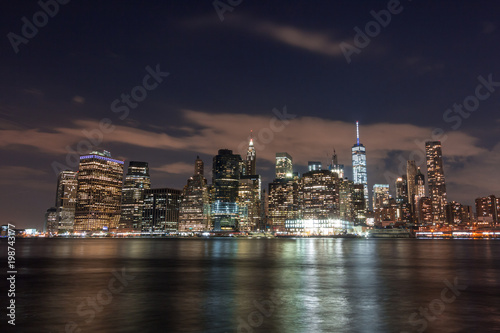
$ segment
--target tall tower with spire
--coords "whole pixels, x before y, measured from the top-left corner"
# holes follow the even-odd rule
[[[249,146],[247,151],[246,160],[246,175],[255,175],[257,174],[256,169],[256,151],[253,142],[253,131],[251,131],[250,136]]]
[[[356,144],[352,148],[352,156],[353,178],[354,184],[362,184],[365,200],[365,207],[369,207],[369,200],[367,178],[367,168],[366,153],[366,149],[363,144],[360,143],[359,126],[358,120],[356,123]]]

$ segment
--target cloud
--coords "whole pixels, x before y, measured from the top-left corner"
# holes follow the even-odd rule
[[[113,132],[103,134],[101,146],[119,144],[171,152],[191,152],[197,154],[216,155],[219,149],[226,148],[245,156],[251,130],[252,130],[259,164],[264,167],[274,164],[276,152],[286,151],[292,155],[295,166],[306,166],[308,161],[313,160],[321,161],[324,166],[328,165],[333,149],[337,151],[339,163],[351,166],[351,148],[355,141],[355,124],[327,119],[305,116],[287,120],[285,124],[278,120],[271,111],[268,115],[256,114],[219,114],[190,110],[183,110],[184,122],[182,129],[174,136],[146,125],[140,128],[123,125],[115,125]],[[360,129],[361,141],[366,146],[370,183],[392,183],[383,175],[387,170],[397,175],[403,174],[407,159],[415,159],[425,171],[425,141],[434,140],[431,135],[433,128],[404,124],[378,123],[365,125],[361,123]],[[460,186],[474,186],[474,195],[482,195],[481,188],[488,193],[494,191],[496,185],[500,183],[500,176],[497,171],[500,160],[500,150],[498,146],[492,150],[481,147],[477,138],[463,131],[453,131],[445,134],[441,139],[443,146],[443,154],[446,159],[445,174],[450,184],[450,188],[461,193]],[[68,146],[75,150],[79,147],[95,148],[81,143],[89,141],[83,133],[84,129],[95,138],[99,126],[97,121],[89,120],[77,120],[70,126],[48,130],[40,129],[0,129],[0,149],[9,149],[23,145],[36,148],[41,152],[62,156],[66,155]],[[177,161],[151,169],[168,174],[190,175],[193,167],[191,162]],[[121,155],[121,151],[113,151],[117,155]],[[294,113],[290,109],[288,114]]]
[[[332,31],[319,31],[311,30],[289,25],[255,19],[250,19],[240,15],[232,14],[224,23],[234,29],[240,29],[249,33],[254,34],[297,48],[323,55],[337,57],[344,56],[340,47],[341,40],[336,38]],[[208,27],[220,27],[220,23],[211,16],[187,20],[183,24],[184,26],[193,29],[204,29]]]
[[[193,167],[194,167],[192,163],[191,164],[183,162],[174,162],[176,163],[165,164],[159,167],[152,167],[151,169],[156,171],[173,174],[186,175],[192,175],[194,171]]]
[[[334,38],[331,33],[307,30],[285,25],[280,25],[269,22],[261,22],[254,25],[250,30],[254,32],[291,46],[307,50],[313,52],[329,56],[344,56],[340,47],[341,41]]]
[[[72,101],[77,104],[82,104],[82,106],[85,102],[85,98],[81,96],[77,96],[79,95],[73,97]]]

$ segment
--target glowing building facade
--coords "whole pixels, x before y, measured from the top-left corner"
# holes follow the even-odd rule
[[[183,232],[194,231],[204,231],[209,230],[209,196],[208,192],[207,181],[204,175],[204,165],[202,161],[198,156],[195,162],[195,173],[188,179],[187,184],[184,188],[181,197],[179,215],[179,231]]]
[[[57,210],[57,230],[59,233],[72,232],[74,227],[76,203],[78,183],[77,177],[78,173],[73,171],[60,171],[58,178],[55,206]]]
[[[444,173],[443,166],[442,150],[440,141],[430,141],[426,143],[426,152],[427,168],[428,180],[429,194],[432,204],[432,208],[433,224],[436,225],[445,223],[446,219],[446,212],[447,196]]]
[[[122,204],[121,211],[120,228],[135,228],[137,229],[141,227],[142,219],[142,211],[144,203],[144,192],[146,189],[150,189],[151,185],[148,163],[146,162],[130,161],[129,164],[127,173],[125,176],[122,192]]]
[[[293,160],[291,156],[287,153],[286,152],[282,152],[280,153],[276,153],[276,179],[289,179],[293,178]]]
[[[363,192],[365,200],[365,209],[368,209],[369,205],[368,183],[367,180],[367,171],[366,148],[360,143],[359,128],[359,124],[360,123],[356,122],[357,139],[356,143],[352,148],[352,156],[353,178],[354,184],[359,184],[363,185]]]
[[[102,152],[93,151],[89,154],[80,157],[80,161],[78,175],[78,185],[74,229],[80,231],[103,230],[117,227],[120,220],[123,167],[124,162],[112,158],[110,153],[106,151]]]

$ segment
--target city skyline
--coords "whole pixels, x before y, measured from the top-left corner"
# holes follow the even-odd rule
[[[109,150],[120,160],[149,162],[151,181],[155,186],[181,189],[192,174],[192,162],[197,155],[207,164],[219,149],[227,148],[245,158],[251,130],[258,159],[256,167],[265,185],[274,179],[275,152],[287,152],[293,157],[294,171],[306,173],[308,161],[320,161],[325,169],[331,162],[333,149],[351,179],[351,152],[355,121],[359,120],[363,143],[367,151],[368,190],[375,184],[390,184],[394,196],[394,181],[406,172],[406,160],[414,160],[426,176],[425,141],[441,141],[448,200],[474,206],[474,198],[499,194],[500,175],[496,171],[500,162],[500,122],[498,118],[500,70],[497,46],[499,5],[481,1],[452,6],[430,1],[401,3],[402,10],[358,53],[353,53],[348,62],[340,46],[343,42],[353,46],[357,27],[363,29],[388,4],[374,1],[358,4],[342,1],[337,3],[295,4],[278,1],[266,7],[244,2],[225,13],[223,22],[212,4],[124,4],[89,2],[60,5],[58,13],[26,43],[19,44],[17,53],[6,36],[10,33],[21,34],[24,16],[29,20],[42,8],[36,3],[9,3],[1,13],[3,38],[1,60],[3,98],[0,102],[0,137],[2,188],[7,189],[0,199],[4,219],[22,227],[41,227],[47,208],[53,205],[57,176],[53,163],[77,171],[78,150]],[[124,21],[114,20],[117,9]],[[122,94],[136,96],[127,101]]]

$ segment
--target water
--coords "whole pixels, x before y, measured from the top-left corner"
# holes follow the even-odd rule
[[[500,332],[500,241],[389,239],[222,239],[18,239],[16,244],[18,273],[16,284],[16,328],[8,326],[3,311],[0,332],[254,332]],[[452,284],[459,284],[455,294],[447,289],[445,280]],[[417,312],[430,307],[427,318]],[[7,305],[6,297],[2,295],[2,310]]]

